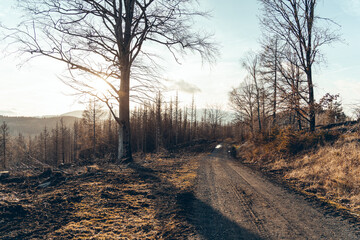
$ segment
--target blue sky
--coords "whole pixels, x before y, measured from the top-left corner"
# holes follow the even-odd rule
[[[201,59],[195,55],[189,55],[178,64],[173,61],[164,61],[164,76],[169,81],[165,84],[171,89],[178,89],[180,97],[184,104],[190,104],[192,95],[189,91],[195,92],[195,97],[198,107],[204,107],[217,104],[222,105],[224,109],[228,108],[228,93],[233,86],[238,86],[245,77],[245,73],[241,68],[240,59],[250,50],[256,51],[259,47],[259,38],[261,34],[257,17],[260,13],[259,4],[256,0],[198,0],[202,9],[212,10],[212,19],[204,19],[198,22],[200,28],[215,34],[215,39],[220,45],[220,54],[216,66],[202,65]],[[74,92],[57,79],[64,69],[63,66],[43,58],[38,58],[24,64],[24,58],[13,55],[8,57],[3,50],[0,59],[0,114],[4,114],[34,116],[60,114],[66,112],[83,108],[76,97],[69,95]],[[345,108],[350,113],[351,104],[360,103],[360,50],[359,46],[360,40],[360,0],[323,0],[319,5],[318,9],[322,16],[331,18],[341,25],[340,32],[344,41],[322,48],[327,62],[316,68],[314,79],[317,87],[316,94],[318,98],[328,92],[335,94],[340,93]],[[7,24],[14,24],[21,13],[11,6],[17,1],[11,0],[0,0],[0,21]],[[0,49],[4,50],[4,44],[0,43]],[[175,91],[171,91],[165,95],[172,95]]]

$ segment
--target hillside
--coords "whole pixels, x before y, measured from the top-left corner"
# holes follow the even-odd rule
[[[264,172],[269,176],[281,181],[297,191],[314,198],[318,199],[331,205],[338,209],[342,209],[356,216],[360,216],[360,193],[358,189],[360,188],[360,180],[359,176],[360,168],[360,123],[350,126],[339,126],[326,130],[317,130],[314,134],[303,132],[295,132],[288,129],[282,129],[275,133],[268,140],[259,140],[254,142],[248,141],[236,146],[237,150],[237,158],[242,162],[254,166]]]
[[[60,115],[60,117],[73,117],[82,118],[83,112],[85,111],[81,110],[77,110],[77,111],[68,112]]]
[[[33,136],[38,134],[43,130],[45,126],[49,129],[55,128],[57,123],[59,123],[60,119],[64,119],[63,120],[66,126],[72,126],[78,118],[73,116],[68,116],[46,117],[15,117],[1,116],[0,114],[0,123],[4,122],[4,121],[8,124],[9,128],[9,132],[11,136],[16,136],[20,133],[26,136]]]

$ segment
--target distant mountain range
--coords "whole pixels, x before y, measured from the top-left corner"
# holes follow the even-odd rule
[[[19,132],[25,136],[33,136],[37,135],[44,130],[45,126],[46,126],[48,130],[55,128],[57,123],[59,123],[60,119],[63,119],[65,126],[72,127],[75,121],[81,117],[82,111],[76,111],[64,114],[59,116],[55,116],[33,117],[24,117],[2,116],[0,114],[0,125],[5,121],[9,127],[9,131],[10,135],[15,136],[19,135]]]
[[[1,110],[0,111],[0,115],[3,116],[16,116],[17,114],[17,113],[13,111]]]
[[[62,114],[62,115],[59,116],[63,117],[73,117],[82,118],[82,115],[84,111],[82,110],[76,110],[78,111],[74,111]]]
[[[71,117],[82,118],[82,115],[84,111],[82,110],[79,110],[75,111],[69,112],[59,115],[48,115],[40,116],[36,116],[36,118],[46,118],[63,117]],[[4,113],[3,115],[5,115]]]

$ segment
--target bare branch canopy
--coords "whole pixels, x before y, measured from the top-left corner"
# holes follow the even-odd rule
[[[197,11],[197,2],[192,0],[26,0],[17,2],[25,12],[24,19],[19,26],[14,28],[6,27],[9,39],[18,46],[19,52],[32,54],[32,56],[45,56],[66,64],[71,75],[64,81],[80,92],[92,95],[106,104],[110,109],[114,117],[120,126],[118,158],[131,159],[130,140],[129,104],[130,92],[136,91],[140,95],[147,96],[150,86],[158,84],[158,77],[155,70],[154,63],[156,63],[154,46],[161,46],[169,51],[174,57],[176,61],[182,56],[188,52],[198,53],[204,61],[213,62],[217,56],[217,49],[210,34],[194,29],[194,22],[196,18],[209,16],[207,12]],[[92,83],[99,80],[108,86],[108,91],[98,93]],[[119,109],[114,109],[115,105]]]

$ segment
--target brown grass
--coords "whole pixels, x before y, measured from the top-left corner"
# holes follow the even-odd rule
[[[244,146],[239,147],[239,156],[245,162],[254,163],[267,172],[279,174],[298,190],[333,204],[337,207],[347,209],[356,215],[360,214],[360,133],[349,133],[341,135],[325,132],[319,132],[313,135],[309,134],[294,134],[280,133],[278,137],[269,142],[261,144],[248,143]],[[295,152],[290,151],[295,148]]]
[[[71,170],[72,174],[67,174],[56,177],[52,176],[43,178],[38,176],[22,177],[16,182],[0,182],[0,239],[116,239],[177,239],[191,232],[191,226],[186,223],[185,218],[181,213],[183,211],[177,203],[177,195],[191,190],[195,178],[199,159],[204,155],[200,154],[175,155],[171,157],[164,155],[148,155],[144,157],[135,157],[135,165],[127,165],[90,166],[77,171]],[[51,185],[44,188],[38,188],[40,183],[60,179],[55,186]],[[24,211],[20,216],[11,209],[19,209]]]
[[[343,137],[334,144],[322,147],[312,153],[309,153],[295,160],[288,163],[285,167],[289,168],[285,176],[287,178],[303,183],[305,190],[327,198],[343,204],[356,212],[360,207],[360,146],[358,134],[350,134]]]

